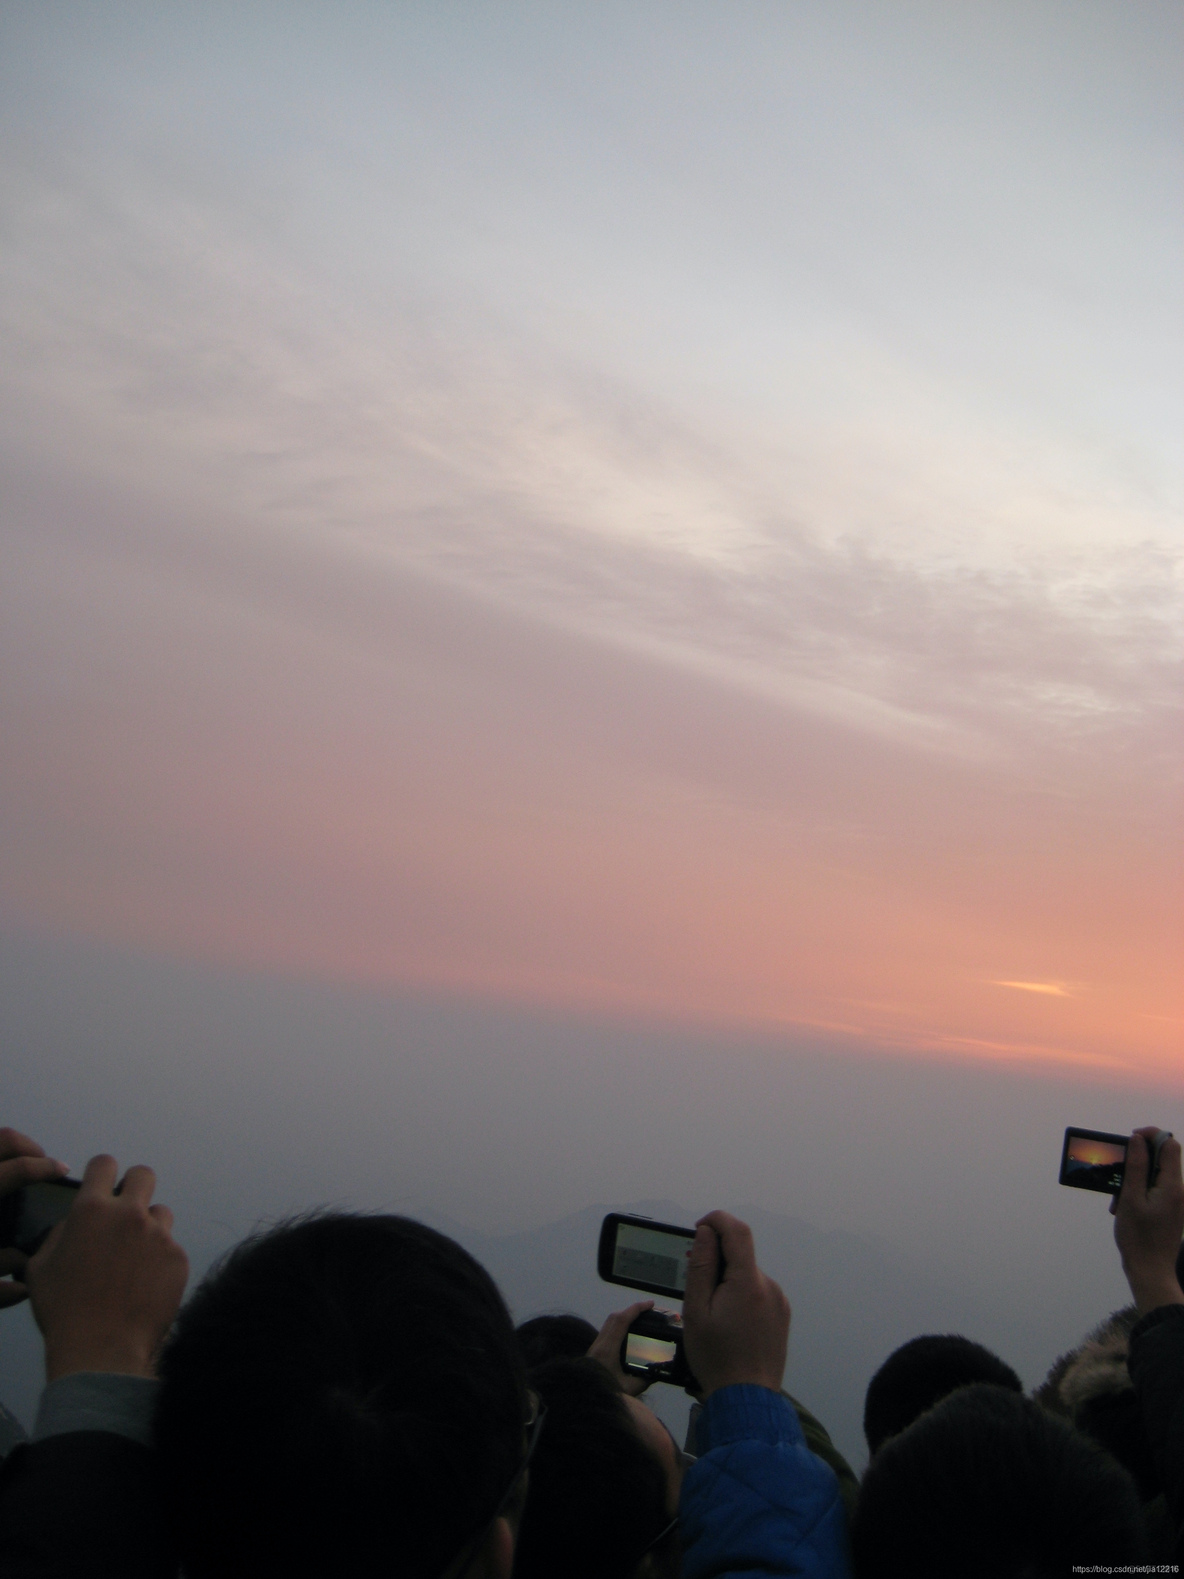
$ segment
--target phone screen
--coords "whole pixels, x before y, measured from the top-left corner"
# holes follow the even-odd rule
[[[76,1198],[79,1185],[74,1181],[45,1181],[24,1186],[19,1194],[19,1206],[12,1236],[12,1243],[27,1254],[32,1254],[51,1229],[67,1215]]]
[[[665,1290],[680,1297],[685,1293],[689,1242],[685,1236],[621,1221],[617,1226],[612,1265],[613,1275],[627,1282],[661,1286]]]
[[[627,1369],[645,1370],[652,1366],[669,1366],[674,1360],[677,1353],[677,1345],[673,1342],[642,1334],[631,1332],[627,1336],[625,1363]]]
[[[1122,1186],[1127,1152],[1127,1141],[1124,1137],[1068,1129],[1065,1134],[1060,1181],[1067,1186],[1114,1194],[1118,1193]]]

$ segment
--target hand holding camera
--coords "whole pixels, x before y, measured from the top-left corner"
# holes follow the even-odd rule
[[[1114,1233],[1125,1273],[1140,1315],[1166,1304],[1184,1304],[1184,1293],[1176,1274],[1176,1263],[1184,1230],[1184,1178],[1181,1171],[1181,1145],[1169,1136],[1158,1143],[1158,1174],[1150,1175],[1150,1161],[1153,1146],[1163,1132],[1150,1125],[1131,1134],[1122,1189],[1111,1209],[1115,1216]]]
[[[103,1155],[90,1159],[71,1209],[27,1263],[26,1279],[35,1317],[44,1337],[47,1381],[75,1372],[98,1371],[153,1376],[156,1354],[178,1311],[188,1275],[186,1252],[172,1239],[172,1213],[164,1205],[150,1205],[156,1178],[151,1169],[140,1166],[129,1169],[117,1193],[118,1168],[114,1157]]]
[[[587,1357],[596,1360],[605,1368],[626,1394],[636,1397],[645,1391],[655,1378],[649,1374],[627,1369],[625,1359],[630,1332],[639,1318],[653,1309],[654,1300],[643,1300],[607,1317],[590,1349]]]
[[[715,1211],[699,1220],[688,1264],[684,1313],[686,1356],[705,1397],[724,1386],[746,1384],[780,1390],[786,1359],[791,1311],[782,1289],[757,1266],[752,1233],[748,1225],[724,1211]]]

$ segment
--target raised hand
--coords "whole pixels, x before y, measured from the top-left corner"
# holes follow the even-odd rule
[[[1159,1168],[1155,1183],[1148,1187],[1149,1143],[1159,1131],[1153,1125],[1132,1132],[1121,1191],[1111,1209],[1115,1215],[1114,1236],[1136,1305],[1141,1314],[1166,1304],[1184,1304],[1184,1294],[1176,1273],[1176,1262],[1184,1232],[1184,1179],[1181,1168],[1181,1145],[1175,1138],[1165,1141],[1159,1155]]]
[[[609,1373],[627,1395],[637,1397],[651,1385],[650,1378],[628,1374],[620,1364],[621,1347],[631,1324],[642,1313],[653,1308],[654,1300],[643,1300],[609,1316],[587,1352],[587,1356],[599,1362]]]
[[[66,1218],[56,1226],[26,1268],[26,1279],[35,1317],[45,1339],[47,1381],[78,1371],[103,1371],[153,1376],[156,1356],[178,1310],[188,1275],[188,1259],[172,1236],[173,1215],[166,1206],[150,1204],[156,1179],[152,1169],[138,1165],[129,1169],[117,1196],[118,1165],[113,1157],[100,1154],[89,1161],[77,1199]]]
[[[687,1360],[706,1397],[723,1386],[751,1383],[779,1391],[785,1366],[791,1314],[789,1303],[779,1286],[762,1272],[756,1262],[753,1236],[747,1224],[723,1211],[715,1211],[700,1219],[689,1257],[683,1316]],[[723,1279],[718,1279],[722,1257]]]

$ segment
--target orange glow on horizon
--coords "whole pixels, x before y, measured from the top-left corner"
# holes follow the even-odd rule
[[[425,657],[398,624],[382,625],[373,649],[333,648],[252,619],[223,626],[207,668],[196,660],[204,615],[166,603],[138,629],[117,602],[96,607],[84,585],[66,617],[25,634],[85,669],[89,620],[110,621],[104,637],[123,658],[119,684],[27,697],[10,708],[13,738],[24,742],[7,775],[3,883],[8,916],[28,926],[252,970],[495,998],[681,1023],[822,1035],[864,1049],[1072,1070],[1096,1078],[1182,1078],[1179,962],[1184,955],[1172,846],[1156,832],[1154,800],[1141,821],[1128,815],[1128,785],[1103,778],[1110,759],[1100,753],[1091,792],[1050,796],[1015,787],[1009,766],[857,734],[846,723],[762,706],[549,635],[477,636],[466,604],[464,642],[448,627]],[[518,670],[551,686],[539,701]]]

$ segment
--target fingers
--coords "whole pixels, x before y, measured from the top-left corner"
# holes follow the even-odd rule
[[[61,1178],[68,1170],[66,1165],[40,1155],[21,1154],[11,1156],[9,1160],[0,1162],[0,1195],[9,1194],[26,1185]]]
[[[118,1165],[115,1158],[107,1154],[100,1154],[91,1158],[84,1170],[80,1195],[86,1197],[92,1197],[96,1195],[113,1195],[118,1176]]]
[[[0,1131],[0,1160],[17,1157],[44,1157],[45,1153],[42,1147],[29,1137],[9,1127],[2,1127]]]
[[[642,1311],[653,1307],[653,1300],[638,1302],[624,1310],[613,1313],[606,1319],[588,1351],[588,1356],[599,1360],[611,1366],[615,1364],[630,1324]]]
[[[127,1171],[119,1191],[121,1198],[147,1208],[155,1188],[156,1176],[152,1169],[144,1165],[135,1165]]]
[[[21,1280],[28,1258],[19,1250],[12,1247],[0,1250],[0,1279],[6,1279],[0,1282],[0,1308],[6,1308],[18,1304],[28,1297],[26,1286]],[[7,1280],[9,1273],[13,1275],[11,1281]]]
[[[624,1310],[612,1313],[604,1322],[593,1347],[603,1339],[607,1344],[619,1347],[633,1320],[644,1311],[653,1308],[653,1300],[646,1300],[634,1304]]]
[[[1180,1188],[1181,1180],[1181,1143],[1176,1138],[1169,1138],[1163,1144],[1159,1152],[1156,1185]]]
[[[726,1266],[725,1277],[735,1272],[743,1274],[757,1271],[754,1241],[750,1226],[727,1212],[716,1210],[699,1219],[697,1226],[709,1225],[719,1237],[719,1249]]]
[[[646,1299],[635,1303],[625,1309],[610,1316],[609,1320],[618,1323],[622,1331],[627,1331],[632,1322],[642,1313],[653,1308],[655,1302],[651,1299]]]
[[[157,1204],[148,1208],[149,1215],[162,1225],[166,1233],[171,1233],[174,1223],[174,1213],[166,1206]]]
[[[1134,1130],[1128,1144],[1122,1187],[1122,1191],[1129,1189],[1135,1199],[1140,1199],[1146,1194],[1148,1170],[1148,1154],[1147,1139],[1141,1131]]]
[[[696,1234],[689,1253],[684,1302],[687,1311],[705,1312],[710,1304],[712,1294],[717,1284],[720,1253],[720,1240],[714,1228],[706,1219],[696,1226]]]

